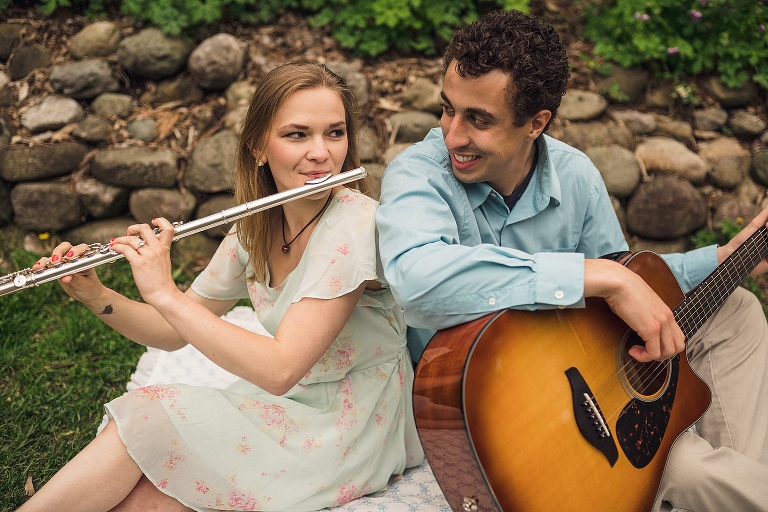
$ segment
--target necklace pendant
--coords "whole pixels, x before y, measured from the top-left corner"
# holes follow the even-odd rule
[[[290,248],[289,244],[286,244],[282,245],[282,252],[285,254],[289,253],[290,249]]]

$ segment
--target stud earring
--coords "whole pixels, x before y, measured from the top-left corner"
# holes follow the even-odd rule
[[[264,162],[260,160],[258,160],[257,164],[259,169],[260,169],[264,166]]]

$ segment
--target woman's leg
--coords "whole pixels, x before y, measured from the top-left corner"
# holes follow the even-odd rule
[[[134,488],[142,476],[142,472],[130,456],[118,434],[114,421],[110,421],[100,434],[60,470],[36,493],[20,508],[18,512],[48,512],[57,510],[75,512],[108,511],[118,505]]]
[[[117,506],[109,512],[189,512],[193,510],[186,507],[173,498],[165,494],[156,487],[143,475],[129,495]]]

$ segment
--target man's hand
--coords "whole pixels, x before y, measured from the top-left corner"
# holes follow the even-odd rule
[[[604,259],[586,259],[585,265],[584,297],[595,296],[604,298],[612,311],[644,340],[645,346],[635,345],[628,351],[631,356],[642,363],[654,360],[665,360],[685,350],[685,336],[676,322],[672,311],[641,277],[622,265],[613,261]]]
[[[718,247],[717,251],[718,257],[718,263],[721,263],[739,247],[756,231],[762,227],[765,227],[768,222],[768,207],[766,207],[744,228],[725,245]],[[752,276],[757,276],[768,272],[768,260],[763,259],[750,274]]]

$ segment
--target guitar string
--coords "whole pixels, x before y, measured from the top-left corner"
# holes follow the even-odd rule
[[[711,297],[715,297],[715,307],[719,307],[744,278],[747,274],[742,271],[734,277],[730,266],[726,265],[718,269],[720,274],[724,273],[731,277],[731,281],[728,286],[723,286],[721,280],[707,278],[698,291]],[[703,308],[695,306],[700,302],[689,301],[687,296],[676,310],[681,312],[678,323],[685,324],[680,327],[689,327],[683,331],[693,335],[707,318],[701,314],[693,315],[698,310]],[[758,250],[754,245],[756,239],[764,237],[763,228],[753,235],[734,255],[733,261],[738,257],[741,269],[745,269],[743,254],[746,253],[751,256],[749,263],[752,270],[763,259],[766,252],[766,240],[762,240],[762,250]],[[644,386],[656,379],[669,368],[669,359],[665,363],[659,362],[640,363],[646,368],[651,368],[647,371],[657,370],[651,376],[650,381],[646,380],[648,371],[641,379]],[[625,371],[628,365],[634,365],[634,361],[628,361],[621,370]],[[610,420],[623,409],[620,408],[612,413],[609,418]],[[712,290],[713,287],[720,294],[714,294]],[[693,326],[688,325],[693,318]],[[713,272],[713,277],[720,277]],[[687,340],[690,335],[686,335]]]
[[[645,388],[669,370],[669,360],[662,362],[637,363],[643,367],[643,371],[633,377],[641,384],[634,386],[630,383],[630,387],[637,388]],[[706,296],[715,297],[715,301],[709,302],[721,305],[721,299],[727,298],[736,286],[721,286],[722,281],[712,279],[704,283],[698,291]],[[682,327],[689,327],[689,321],[693,318],[695,327],[702,315],[695,315],[697,302],[687,301],[688,297],[677,307],[681,310],[681,315],[677,321]],[[742,252],[746,252],[754,256],[749,261],[753,266],[762,259],[760,252],[755,251],[751,244],[746,244],[743,251],[735,256],[743,264]],[[629,360],[620,370],[606,385],[615,380],[620,380],[619,375],[628,373],[627,368],[637,364],[633,361]],[[730,268],[726,265],[722,271],[731,277],[731,285],[743,281],[743,275],[739,275],[734,279]],[[612,419],[623,410],[624,405],[610,413],[607,419]],[[693,334],[693,328],[684,329],[684,331]],[[720,294],[714,295],[713,288]],[[598,393],[594,393],[593,398],[597,398]],[[626,381],[633,381],[628,376]],[[686,340],[690,337],[687,333]],[[649,371],[651,374],[649,379]]]
[[[694,290],[697,299],[701,299],[700,295],[709,296],[710,300],[704,302],[718,309],[748,274],[742,271],[748,267],[744,263],[744,253],[751,257],[747,261],[753,270],[768,251],[768,242],[765,228],[761,228],[750,237],[717,269]],[[612,382],[617,380],[621,381],[621,374],[627,372],[627,368],[638,364],[644,368],[635,378],[640,380],[642,387],[647,387],[664,373],[668,372],[671,360],[641,363],[629,360],[596,392],[591,397],[598,403],[605,400],[597,398]],[[690,293],[674,311],[680,310],[680,316],[675,318],[678,324],[683,324],[688,329],[683,329],[686,340],[707,320],[702,318],[701,301],[689,301]],[[626,404],[622,404],[618,409],[614,409],[605,419],[611,420],[625,409]],[[734,263],[737,258],[741,271],[733,275]],[[727,286],[723,286],[722,273],[731,278]],[[761,247],[755,246],[761,242]],[[689,325],[692,320],[694,325]]]
[[[719,273],[724,274],[731,278],[727,286],[724,279],[708,279],[699,290],[700,294],[710,299],[704,302],[719,307],[745,277],[747,273],[739,272],[734,275],[732,266],[727,265],[720,268],[718,273],[713,277],[720,277]],[[683,329],[687,339],[696,331],[705,320],[702,311],[701,301],[687,301],[687,296],[678,308],[682,311],[677,320]],[[734,260],[738,259],[742,269],[746,268],[743,255],[750,255],[749,262],[752,269],[762,258],[765,251],[761,252],[757,250],[752,243],[745,243],[743,250],[734,254]],[[669,365],[663,365],[656,363],[650,362],[644,364],[647,368],[656,369],[648,380],[643,380],[642,385],[646,386],[667,371]],[[648,378],[647,372],[643,379]],[[627,363],[634,365],[631,360]],[[693,320],[693,327],[689,324]]]

